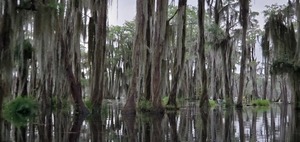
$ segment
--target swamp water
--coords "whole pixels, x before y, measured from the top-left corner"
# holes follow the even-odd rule
[[[1,128],[1,133],[0,142],[64,142],[68,141],[93,142],[109,141],[120,142],[130,142],[134,141],[143,142],[151,142],[178,141],[183,142],[204,141],[221,142],[250,141],[269,142],[278,141],[283,142],[300,141],[300,112],[293,111],[290,105],[273,104],[269,107],[245,107],[241,110],[236,110],[235,108],[227,109],[220,107],[211,108],[207,115],[202,115],[198,105],[194,102],[188,102],[179,109],[176,113],[172,112],[166,112],[165,115],[157,116],[138,113],[135,117],[131,116],[122,116],[120,111],[123,104],[117,101],[111,100],[106,100],[104,107],[102,111],[101,115],[92,115],[85,117],[80,116],[68,111],[56,111],[52,113],[40,112],[33,122],[28,123],[24,126],[16,126],[3,119],[0,120]]]

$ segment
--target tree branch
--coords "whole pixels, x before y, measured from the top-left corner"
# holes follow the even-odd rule
[[[171,20],[172,20],[178,12],[179,9],[177,9],[173,15],[167,20],[168,24],[170,21]]]

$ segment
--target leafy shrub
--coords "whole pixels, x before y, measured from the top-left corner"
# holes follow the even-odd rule
[[[60,110],[70,110],[70,103],[69,103],[67,98],[60,99],[61,101],[59,102],[59,98],[57,96],[53,96],[55,97],[52,97],[51,102],[53,111],[54,110],[55,111],[59,109]]]
[[[102,102],[101,109],[101,115],[104,119],[105,118],[108,116],[109,112],[109,105],[105,100]],[[93,105],[91,100],[90,99],[86,99],[85,98],[84,103],[90,112],[94,111],[93,110]]]
[[[142,111],[151,111],[152,109],[152,105],[150,101],[143,99],[141,99],[138,103],[138,109]]]
[[[168,102],[169,98],[168,96],[164,96],[162,99],[162,102],[163,106],[166,106]]]
[[[90,99],[86,99],[85,101],[84,99],[84,102],[86,106],[89,110],[90,112],[92,109],[92,103]]]
[[[214,107],[218,104],[213,100],[209,100],[209,105],[210,107]]]
[[[260,99],[256,100],[253,100],[251,104],[254,106],[269,106],[270,104],[271,103],[267,100]]]
[[[3,114],[4,118],[12,123],[17,126],[25,126],[28,121],[36,116],[38,111],[38,105],[37,101],[33,98],[29,97],[17,97],[17,98],[7,103],[4,107]]]

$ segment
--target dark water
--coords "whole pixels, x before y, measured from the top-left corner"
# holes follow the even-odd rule
[[[247,141],[271,142],[276,141],[283,142],[300,141],[300,113],[292,110],[290,106],[286,106],[279,104],[273,104],[269,107],[265,108],[251,107],[244,107],[243,110],[237,110],[233,108],[229,109],[225,109],[221,107],[215,107],[206,113],[201,111],[196,103],[190,102],[185,104],[177,113],[173,112],[168,112],[164,115],[158,116],[147,114],[137,114],[135,117],[131,116],[121,116],[120,109],[123,104],[115,101],[107,101],[102,111],[101,115],[96,115],[85,117],[80,116],[68,111],[58,111],[51,113],[41,112],[34,122],[30,123],[22,127],[16,127],[4,120],[1,120],[1,142],[7,142],[18,141],[35,142],[39,141],[44,142],[57,142],[76,141],[85,142],[118,141],[129,142],[133,141],[144,142],[179,141],[183,142],[202,141],[222,142]]]

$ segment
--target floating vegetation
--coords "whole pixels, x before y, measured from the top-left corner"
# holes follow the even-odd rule
[[[38,105],[37,101],[33,98],[29,97],[17,97],[17,98],[9,102],[4,106],[3,115],[6,120],[10,122],[16,126],[23,126],[25,125],[37,115],[38,109]]]
[[[260,99],[256,100],[253,100],[251,104],[254,106],[269,106],[270,104],[271,103],[267,100]]]

